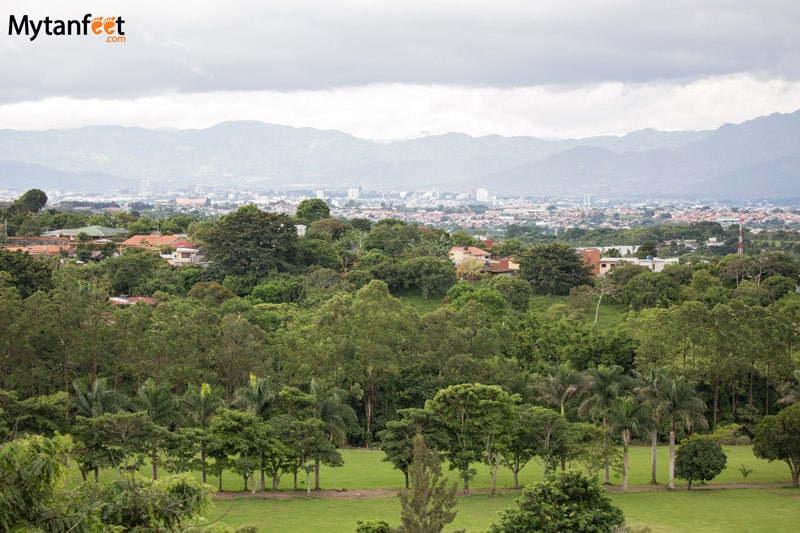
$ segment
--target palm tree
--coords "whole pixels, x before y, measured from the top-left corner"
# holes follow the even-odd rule
[[[75,395],[73,404],[77,415],[89,418],[96,418],[101,416],[106,413],[116,412],[123,407],[126,402],[127,398],[123,395],[112,389],[108,389],[107,378],[101,378],[94,381],[90,387],[86,387],[78,380],[73,381],[72,385]]]
[[[204,383],[199,387],[192,384],[189,385],[182,399],[182,403],[184,407],[184,411],[188,420],[202,431],[198,440],[199,446],[202,482],[206,484],[207,470],[206,454],[207,444],[207,437],[205,433],[217,409],[223,405],[221,391],[217,389],[213,389],[208,383]]]
[[[340,447],[346,443],[348,429],[357,423],[357,417],[353,408],[347,403],[345,390],[334,387],[327,390],[323,384],[312,379],[310,386],[310,392],[313,397],[313,404],[314,416],[322,420],[328,435],[329,442]],[[315,458],[315,490],[319,490],[320,458]]]
[[[152,437],[150,453],[151,461],[152,479],[157,480],[159,443],[165,431],[169,430],[178,420],[178,402],[169,384],[158,384],[153,380],[149,378],[141,386],[139,392],[139,398],[147,414],[149,420],[153,425],[154,432]]]
[[[659,404],[661,400],[660,393],[662,389],[660,386],[661,382],[668,378],[665,371],[651,364],[644,373],[637,372],[637,378],[638,384],[634,390],[640,398],[644,407],[650,413],[651,449],[651,484],[657,484],[657,456],[658,434],[661,414],[659,410]]]
[[[278,397],[277,391],[270,378],[258,378],[255,374],[250,373],[248,385],[237,389],[233,403],[235,405],[253,413],[265,420],[269,419]]]
[[[566,405],[570,400],[576,398],[589,388],[591,381],[585,373],[574,369],[566,362],[552,369],[549,375],[542,376],[541,382],[534,384],[533,387],[539,394],[539,398],[550,406],[558,406],[561,417],[565,417]]]
[[[669,489],[674,490],[675,448],[676,427],[679,422],[683,429],[690,429],[695,425],[705,428],[709,426],[704,414],[706,407],[705,402],[697,395],[693,384],[687,380],[682,375],[675,379],[662,379],[658,387],[658,394],[660,398],[657,407],[658,416],[668,417],[670,422],[669,445]]]
[[[624,373],[623,368],[617,365],[606,366],[602,365],[588,371],[590,384],[589,389],[591,395],[582,402],[578,411],[579,416],[589,413],[600,420],[603,428],[610,433],[608,424],[610,412],[618,405],[618,398],[624,395],[628,388],[630,380]],[[607,458],[604,467],[604,484],[610,484],[610,466]],[[604,447],[608,447],[608,439],[604,437]]]
[[[626,396],[618,401],[615,409],[611,410],[609,414],[609,423],[611,431],[620,433],[623,443],[623,478],[622,485],[623,491],[627,491],[628,485],[629,447],[632,436],[638,434],[640,427],[644,422],[646,413],[634,396]]]

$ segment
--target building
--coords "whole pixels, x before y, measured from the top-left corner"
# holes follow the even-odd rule
[[[644,259],[632,258],[600,258],[599,263],[599,271],[597,275],[601,277],[605,276],[614,269],[626,265],[633,264],[647,268],[654,272],[661,272],[668,265],[679,265],[679,258],[665,258],[649,257]]]
[[[509,275],[516,275],[519,270],[519,265],[510,258],[505,258],[493,259],[490,253],[477,247],[464,246],[462,247],[452,247],[449,251],[449,256],[456,268],[457,276],[461,279],[474,279],[477,274],[486,273],[494,275],[506,274]]]

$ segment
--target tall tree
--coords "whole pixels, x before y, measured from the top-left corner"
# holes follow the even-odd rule
[[[627,491],[628,487],[629,459],[629,447],[632,437],[638,434],[640,427],[644,423],[646,414],[635,397],[631,396],[625,396],[618,401],[615,409],[610,411],[609,424],[609,428],[611,432],[615,432],[619,434],[623,443],[623,472],[622,487],[623,491]]]
[[[178,400],[168,383],[159,384],[149,378],[139,389],[139,400],[153,426],[153,430],[149,438],[151,471],[153,480],[158,479],[159,453],[164,446],[170,432],[177,424],[179,415],[178,406]]]
[[[286,271],[293,265],[298,237],[296,227],[288,215],[264,212],[254,205],[247,205],[230,214],[220,217],[210,228],[206,228],[199,236],[206,246],[206,256],[217,265],[223,273],[250,277],[254,286],[255,281],[273,271]]]
[[[438,533],[455,518],[457,512],[453,510],[457,502],[455,495],[456,484],[447,489],[447,479],[440,479],[442,475],[439,454],[435,449],[429,449],[422,435],[417,435],[414,439],[413,461],[410,468],[410,475],[412,483],[412,490],[401,491],[401,520],[403,531],[409,533]]]
[[[555,242],[553,243],[532,246],[520,254],[518,260],[520,267],[520,277],[529,281],[535,294],[568,295],[571,288],[591,283],[591,267],[585,264],[575,249],[565,244]]]
[[[549,373],[536,377],[532,387],[538,394],[540,399],[547,404],[558,408],[561,416],[566,417],[566,406],[569,401],[577,398],[591,387],[591,380],[585,373],[575,369],[566,362],[556,367],[552,367]]]
[[[624,370],[618,365],[606,366],[602,365],[588,371],[590,384],[589,388],[590,396],[581,403],[577,414],[581,415],[589,413],[599,420],[607,433],[611,433],[609,425],[611,412],[619,406],[619,398],[624,397],[630,383],[629,377],[624,374]],[[610,466],[607,461],[604,468],[604,484],[610,484]],[[608,446],[607,439],[603,445]]]
[[[209,438],[208,427],[217,409],[223,405],[222,394],[219,389],[214,389],[207,383],[202,383],[199,387],[194,384],[188,385],[181,401],[185,416],[188,421],[200,430],[197,441],[198,446],[201,472],[201,480],[205,484],[207,480],[207,446]]]
[[[316,198],[304,199],[297,205],[296,212],[296,217],[304,224],[309,225],[317,221],[329,218],[330,216],[330,208],[323,199]]]
[[[707,428],[708,424],[704,416],[706,408],[705,402],[697,395],[693,384],[681,376],[674,379],[662,379],[659,384],[659,390],[658,395],[660,399],[657,409],[659,416],[669,419],[669,489],[675,490],[675,448],[676,432],[679,426],[686,429],[691,429],[694,425]]]
[[[335,446],[342,446],[346,444],[348,432],[357,424],[357,417],[353,408],[347,403],[346,392],[339,388],[325,386],[324,382],[312,379],[309,389],[312,400],[313,416],[322,420],[330,443]],[[315,459],[315,471],[314,490],[320,490],[320,456]]]
[[[414,458],[415,440],[418,435],[422,436],[428,449],[446,449],[449,443],[448,436],[440,419],[429,410],[416,408],[398,409],[398,419],[387,422],[385,429],[378,432],[382,450],[385,454],[384,461],[391,462],[393,466],[404,474],[406,489],[410,486],[409,470]]]
[[[388,386],[398,376],[402,364],[410,358],[416,344],[418,328],[418,316],[413,308],[403,305],[401,301],[391,296],[385,283],[374,280],[357,292],[352,304],[350,327],[352,357],[348,362],[352,383],[359,383],[363,391],[365,439],[368,445],[372,438],[374,411],[381,389]]]
[[[763,418],[757,430],[754,441],[753,451],[756,456],[770,461],[779,460],[784,461],[789,468],[791,474],[792,486],[796,487],[800,486],[800,402],[784,409],[775,415],[770,415]]]
[[[451,434],[452,442],[450,449],[446,452],[453,468],[457,468],[464,481],[464,493],[469,492],[470,464],[481,459],[488,465],[491,476],[491,493],[495,493],[497,476],[503,452],[507,446],[510,439],[510,427],[514,420],[515,412],[515,405],[519,400],[519,396],[509,394],[497,385],[470,384],[466,383],[448,387],[439,391],[432,400],[427,401],[425,408],[439,416]]]

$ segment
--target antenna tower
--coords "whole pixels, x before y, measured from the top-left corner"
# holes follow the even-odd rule
[[[737,254],[739,255],[743,255],[743,219],[741,215],[740,216],[739,221],[738,244]]]

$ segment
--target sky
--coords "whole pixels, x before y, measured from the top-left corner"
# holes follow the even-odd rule
[[[2,0],[0,7],[0,129],[49,129],[104,124],[158,128],[202,128],[233,119],[344,131],[364,139],[389,140],[455,132],[473,135],[533,136],[552,139],[624,134],[646,128],[665,130],[702,130],[800,109],[800,1],[791,0],[231,0],[179,2],[140,0]],[[115,16],[125,22],[85,35],[17,35],[11,28],[11,15],[18,25],[26,14],[29,21],[83,19],[87,13],[103,22]],[[117,27],[124,32],[125,42],[105,42],[120,37]]]

